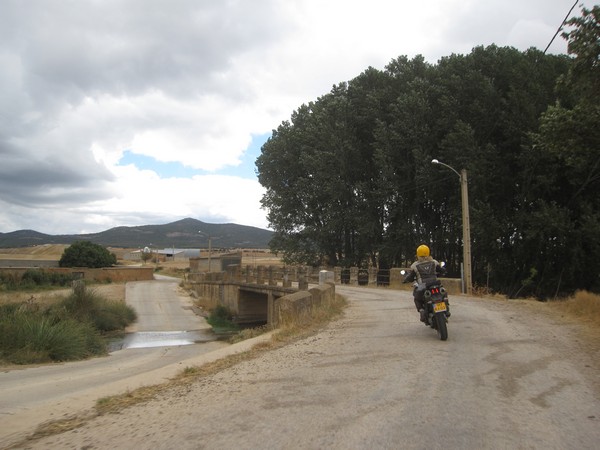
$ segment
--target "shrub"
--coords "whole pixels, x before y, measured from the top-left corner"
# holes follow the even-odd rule
[[[105,302],[98,307],[95,311],[92,320],[93,323],[96,328],[103,332],[115,331],[123,329],[136,320],[137,316],[134,310],[123,302]]]
[[[56,286],[67,286],[71,284],[73,280],[73,275],[71,274],[63,274],[54,272],[50,272],[52,273],[49,273],[50,284]]]
[[[23,286],[40,286],[45,284],[49,284],[48,279],[44,272],[38,269],[29,269],[24,272],[21,278],[20,284]]]
[[[11,290],[15,290],[19,287],[20,278],[15,275],[11,274],[0,274],[0,285],[2,289],[2,290],[13,291]]]
[[[87,241],[77,241],[70,245],[64,252],[59,261],[59,267],[85,267],[96,268],[107,267],[116,264],[117,261],[115,253],[110,253],[104,246]]]
[[[70,317],[82,322],[89,322],[101,332],[113,331],[122,329],[136,320],[137,316],[134,310],[129,306],[121,302],[110,302],[93,290],[86,289],[85,285],[81,284],[62,302],[57,305],[57,311],[60,315],[62,309]]]
[[[554,302],[555,307],[559,308],[564,313],[579,320],[585,320],[590,322],[597,323],[600,321],[600,295],[585,291],[577,291],[573,296],[565,300]]]
[[[25,303],[15,303],[0,305],[0,359],[17,364],[40,363],[52,361],[63,361],[81,359],[106,352],[106,343],[101,333],[123,329],[136,319],[135,311],[124,303],[107,301],[95,292],[86,290],[84,283],[77,284],[71,294],[62,301],[44,309],[30,307]]]
[[[10,314],[3,314],[0,318],[0,357],[9,362],[17,364],[38,363],[53,361],[64,361],[82,359],[94,355],[106,353],[106,344],[96,329],[90,323],[83,323],[70,319],[62,320],[49,316],[37,313],[28,313],[15,310]]]
[[[219,305],[212,310],[209,316],[206,320],[213,328],[221,331],[232,330],[232,331],[239,330],[239,328],[233,321],[233,317],[230,311],[226,306]]]
[[[0,283],[2,290],[6,290],[10,291],[15,290],[28,290],[46,286],[66,286],[70,284],[72,280],[72,275],[49,272],[39,269],[28,269],[20,277],[19,275],[5,274],[0,275]]]

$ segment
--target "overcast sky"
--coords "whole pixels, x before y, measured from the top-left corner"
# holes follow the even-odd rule
[[[453,53],[468,54],[474,46],[496,44],[525,50],[531,46],[544,50],[572,5],[574,0],[429,0],[425,1],[377,0],[0,0],[0,232],[30,229],[51,234],[90,233],[118,226],[162,224],[189,217],[212,223],[233,223],[267,228],[266,212],[259,207],[263,190],[256,178],[254,163],[266,138],[298,107],[330,91],[333,85],[353,78],[370,66],[381,69],[395,57],[422,54],[431,64]],[[558,36],[549,53],[566,53],[566,42]],[[592,8],[593,0],[578,3]],[[572,14],[581,14],[578,6]]]

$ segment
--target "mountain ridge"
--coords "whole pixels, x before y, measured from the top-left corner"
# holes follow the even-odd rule
[[[190,248],[206,248],[209,244],[209,236],[213,248],[267,248],[273,235],[272,231],[255,227],[230,223],[220,224],[207,223],[191,218],[187,218],[161,225],[119,226],[97,233],[80,234],[52,235],[41,233],[34,230],[19,230],[7,233],[0,233],[0,248],[9,248],[48,244],[70,244],[79,240],[89,241],[106,246],[126,248],[142,248],[147,246],[157,248],[163,247]]]

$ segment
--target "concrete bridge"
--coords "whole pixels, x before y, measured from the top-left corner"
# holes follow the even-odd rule
[[[380,286],[390,289],[398,289],[411,290],[411,286],[402,284],[401,269],[390,269],[384,284],[381,275],[377,270],[364,273],[361,281],[361,272],[356,268],[349,269],[346,273],[348,277],[344,278],[344,270],[338,267],[333,270],[317,270],[305,267],[256,267],[229,266],[225,272],[190,273],[188,279],[202,307],[210,311],[220,305],[229,309],[234,316],[234,321],[243,326],[252,326],[266,324],[276,327],[285,320],[286,314],[302,315],[308,314],[313,306],[334,298],[335,294],[335,285],[344,284],[362,285],[375,287]],[[460,279],[443,279],[443,283],[450,294],[460,293]],[[318,285],[309,289],[309,281],[313,285]]]
[[[286,320],[289,315],[299,316],[308,315],[314,306],[333,299],[335,295],[335,284],[329,283],[304,290],[299,290],[298,285],[287,287],[276,285],[270,285],[229,281],[202,281],[200,282],[192,282],[192,289],[197,295],[198,301],[204,308],[211,310],[220,305],[228,308],[234,316],[234,322],[242,326],[255,326],[267,324],[276,327]]]

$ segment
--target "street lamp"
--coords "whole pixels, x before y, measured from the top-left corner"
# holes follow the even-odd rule
[[[433,158],[432,163],[442,165],[448,168],[458,175],[461,187],[462,211],[463,239],[464,290],[468,295],[472,295],[472,281],[471,260],[470,237],[470,224],[469,213],[468,190],[468,186],[467,173],[466,169],[462,169],[460,173],[452,167]]]
[[[201,231],[199,231],[197,232],[207,237],[209,246],[208,249],[209,253],[208,258],[208,271],[210,274],[211,270],[211,259],[212,247],[211,249],[212,243],[212,237],[209,235]]]

